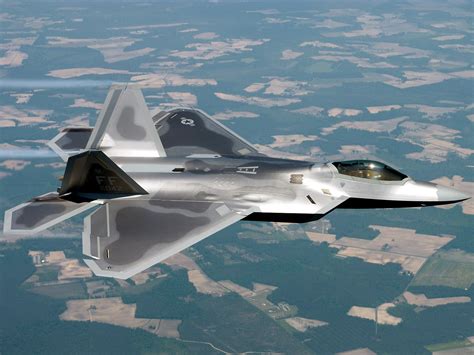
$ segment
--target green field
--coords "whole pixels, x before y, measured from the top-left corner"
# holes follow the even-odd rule
[[[37,286],[29,289],[29,291],[40,295],[43,295],[58,299],[75,299],[86,298],[87,296],[84,285],[80,282],[69,282],[71,283],[52,284]]]
[[[64,299],[51,298],[32,292],[21,287],[22,283],[34,273],[35,269],[27,252],[29,248],[18,243],[18,248],[13,248],[0,244],[1,255],[0,260],[0,270],[12,269],[16,272],[6,272],[0,273],[0,314],[0,353],[5,354],[65,354],[152,354],[219,354],[206,344],[184,343],[174,339],[160,338],[143,330],[126,328],[92,322],[67,322],[59,320],[59,316],[66,308]],[[73,241],[69,240],[57,240],[58,244],[63,244],[70,247]],[[69,291],[73,290],[71,287],[81,287],[80,282],[73,285],[68,283]],[[51,345],[51,336],[55,336],[54,345]],[[54,289],[54,293],[66,291]],[[32,241],[25,241],[24,244],[30,245]],[[47,286],[51,289],[60,285]]]
[[[450,250],[448,251],[443,251],[436,254],[427,261],[411,283],[411,286],[444,286],[456,288],[467,289],[474,283],[474,254],[472,254],[457,250]]]
[[[465,339],[466,340],[457,340],[449,342],[437,344],[432,344],[425,347],[428,350],[432,352],[438,351],[442,351],[456,349],[471,347],[474,347],[474,346],[469,340]]]
[[[221,348],[232,353],[251,352],[272,352],[290,354],[312,354],[312,350],[302,343],[264,313],[253,306],[236,294],[231,294],[221,297],[195,296],[195,305],[197,312],[188,319],[185,319],[180,327],[180,332],[183,338],[204,341],[208,341]]]
[[[58,279],[58,275],[60,268],[59,266],[55,265],[45,265],[47,266],[42,266],[37,268],[35,273],[38,277],[38,281],[40,282],[44,282],[57,281]]]

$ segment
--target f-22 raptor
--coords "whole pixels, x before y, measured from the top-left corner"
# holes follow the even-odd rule
[[[293,222],[302,223],[317,220],[337,208],[392,208],[429,206],[454,203],[465,200],[468,196],[453,189],[426,182],[418,182],[381,162],[365,160],[338,161],[322,164],[269,157],[262,154],[251,144],[201,110],[182,108],[151,114],[139,89],[128,86],[111,87],[96,124],[93,128],[66,128],[47,144],[68,163],[59,189],[55,192],[49,192],[5,212],[4,234],[34,234],[87,210],[94,210],[84,220],[82,239],[85,262],[96,275],[124,279],[132,276],[240,220]]]

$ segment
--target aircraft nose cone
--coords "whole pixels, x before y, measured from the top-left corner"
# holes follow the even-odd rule
[[[442,202],[452,203],[464,201],[465,200],[471,198],[471,196],[452,188],[446,187],[447,186],[436,185],[438,198],[439,201]]]

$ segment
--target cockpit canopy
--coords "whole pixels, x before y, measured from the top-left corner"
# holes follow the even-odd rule
[[[332,163],[336,168],[340,174],[361,178],[367,179],[389,181],[400,181],[408,177],[407,176],[388,166],[380,162],[368,160],[349,160],[351,161],[335,162]]]

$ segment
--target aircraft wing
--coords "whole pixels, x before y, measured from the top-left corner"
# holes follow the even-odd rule
[[[83,246],[83,253],[93,258],[84,261],[96,275],[126,279],[171,256],[243,218],[252,211],[246,211],[236,212],[222,203],[179,201],[149,200],[116,200],[108,203],[95,211],[84,220]]]
[[[178,109],[168,112],[162,112],[155,115],[153,119],[162,143],[168,157],[180,157],[192,155],[207,154],[230,155],[236,156],[251,155],[262,155],[247,141],[202,111],[194,109]]]

